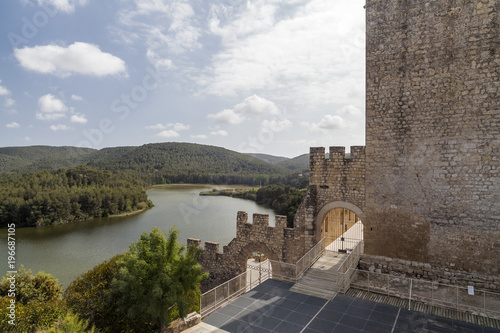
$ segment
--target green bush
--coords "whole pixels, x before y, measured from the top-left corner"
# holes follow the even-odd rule
[[[70,310],[81,318],[87,321],[90,325],[94,325],[99,330],[103,332],[127,332],[142,331],[147,324],[143,322],[126,319],[122,316],[118,315],[116,307],[116,296],[111,287],[111,282],[116,276],[118,269],[116,262],[124,255],[117,255],[109,260],[97,265],[86,273],[83,274],[71,283],[64,292],[63,298],[65,303]]]
[[[47,302],[61,299],[62,292],[62,288],[57,279],[51,275],[44,272],[39,272],[35,275],[32,274],[31,270],[26,270],[22,265],[15,276],[16,296],[16,302],[21,303],[26,305],[28,302],[33,301]],[[0,296],[7,296],[11,284],[5,275],[0,283]]]
[[[81,319],[76,315],[70,312],[67,312],[64,317],[59,318],[59,320],[47,330],[40,330],[36,333],[95,333],[95,327],[88,328],[88,323],[84,320]]]
[[[8,323],[10,319],[7,315],[8,311],[7,307],[10,303],[10,298],[4,296],[0,301],[0,331],[3,332],[22,333],[31,332],[35,332],[39,329],[50,327],[61,316],[65,313],[65,309],[61,301],[54,300],[47,302],[43,302],[36,300],[28,302],[26,305],[16,302],[16,309],[15,326]]]
[[[62,287],[52,275],[42,272],[33,275],[31,270],[27,270],[22,266],[18,269],[18,273],[14,275],[15,279],[15,327],[8,323],[11,318],[8,317],[9,311],[8,307],[12,298],[8,296],[11,283],[5,275],[0,283],[0,332],[35,332],[37,328],[49,327],[66,311],[61,301]]]
[[[153,328],[167,327],[171,320],[177,317],[183,317],[198,304],[200,293],[200,283],[207,275],[197,261],[201,250],[194,247],[189,247],[186,252],[184,246],[179,246],[177,239],[179,230],[171,228],[168,238],[157,228],[153,228],[149,234],[144,232],[137,243],[132,243],[129,250],[117,263],[119,267],[119,272],[112,285],[117,292],[117,305],[120,312],[130,319],[143,321],[154,324]]]

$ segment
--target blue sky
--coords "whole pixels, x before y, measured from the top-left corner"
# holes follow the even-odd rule
[[[251,1],[229,0],[11,0],[0,2],[0,146],[65,145],[98,148],[175,141],[215,145],[242,152],[263,153],[292,157],[308,152],[310,146],[339,146],[364,145],[365,66],[364,54],[364,0],[259,0]]]

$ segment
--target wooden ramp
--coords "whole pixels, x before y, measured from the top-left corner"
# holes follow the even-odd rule
[[[308,270],[297,282],[290,290],[291,291],[317,297],[329,300],[335,296],[337,292],[337,269],[347,255],[341,253],[329,251],[325,251],[323,254]]]

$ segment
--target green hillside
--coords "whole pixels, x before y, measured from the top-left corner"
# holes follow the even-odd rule
[[[17,173],[22,172],[35,172],[45,170],[73,167],[87,163],[89,156],[96,152],[97,150],[86,148],[71,147],[65,146],[61,147],[43,146],[29,146],[27,147],[8,147],[0,148],[0,173],[13,172]]]
[[[94,155],[88,165],[99,169],[116,170],[130,170],[144,179],[151,179],[153,183],[213,183],[254,184],[284,181],[289,174],[288,170],[262,161],[253,157],[219,147],[187,143],[159,143],[155,144],[148,144],[138,147],[111,148],[100,151]],[[123,154],[116,154],[116,149],[121,149]]]
[[[295,170],[300,171],[309,169],[309,154],[305,154],[292,158],[290,158],[265,154],[249,153],[245,155],[248,155],[254,157],[268,163],[282,167],[291,170]]]
[[[247,153],[246,155],[257,158],[258,159],[265,162],[276,165],[281,162],[288,160],[289,160],[289,158],[280,156],[268,155],[269,154],[251,153]]]
[[[134,147],[121,147],[105,148],[100,150],[72,147],[58,147],[40,146],[0,148],[0,173],[36,172],[84,165],[99,169],[115,171],[128,171],[150,184],[180,183],[244,184],[261,185],[280,182],[287,183],[294,178],[293,168],[289,168],[271,164],[254,157],[219,147],[187,143],[157,143]],[[274,157],[274,162],[281,158]]]
[[[277,165],[290,170],[296,170],[298,171],[309,170],[309,163],[310,159],[309,154],[304,154],[294,158],[281,161],[277,163]]]

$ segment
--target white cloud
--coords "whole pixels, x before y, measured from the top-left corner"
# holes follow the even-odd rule
[[[146,126],[146,129],[150,129],[161,130],[169,128],[171,128],[174,130],[172,131],[178,132],[188,130],[192,127],[191,126],[187,124],[176,122],[178,123],[169,123],[165,125],[160,123],[159,123],[155,125]]]
[[[284,100],[292,100],[308,107],[333,103],[353,103],[355,92],[364,90],[364,30],[364,1],[360,0],[346,1],[312,0],[292,3],[280,1],[243,1],[245,8],[236,11],[232,10],[233,5],[217,5],[226,8],[229,14],[222,10],[215,12],[211,22],[211,31],[221,37],[222,49],[212,57],[212,62],[198,78],[201,92],[222,96],[232,96],[255,91],[266,91],[267,95]],[[362,105],[363,101],[357,101]]]
[[[72,129],[66,125],[62,124],[57,124],[59,125],[51,125],[49,128],[53,131],[64,131]]]
[[[181,131],[188,130],[192,127],[191,126],[186,124],[180,123],[173,123],[175,124],[170,124],[167,126],[172,126],[175,131]]]
[[[237,104],[234,108],[234,111],[241,114],[262,115],[276,115],[280,114],[279,108],[272,102],[264,98],[257,96],[255,94],[245,99],[242,103]]]
[[[203,140],[208,138],[207,135],[200,134],[198,135],[191,135],[190,137],[193,139],[201,139]]]
[[[16,122],[10,122],[12,123],[6,124],[7,129],[8,128],[12,128],[10,129],[18,128],[21,126]]]
[[[0,85],[0,96],[4,96],[5,98],[4,107],[8,107],[7,108],[12,106],[15,104],[15,100],[9,97],[8,96],[12,93],[5,87]],[[0,82],[1,84],[1,79]]]
[[[165,130],[155,135],[158,137],[163,138],[176,138],[180,136],[180,134],[174,130]]]
[[[4,107],[10,107],[14,105],[15,104],[15,100],[11,98],[6,98],[4,105]]]
[[[75,74],[87,75],[100,77],[110,75],[116,75],[121,74],[127,76],[125,62],[116,56],[101,51],[98,46],[91,44],[80,42],[76,42],[67,47],[55,45],[50,45],[30,47],[25,47],[21,49],[15,49],[14,54],[17,59],[23,68],[45,74],[52,74],[63,77]]]
[[[283,119],[285,120],[274,120],[268,121],[270,120],[264,120],[261,124],[262,127],[267,128],[274,132],[280,132],[285,131],[290,129],[294,126],[293,125],[291,121],[287,119]]]
[[[158,71],[164,71],[169,70],[175,67],[171,59],[165,58],[160,57],[156,52],[150,49],[148,49],[146,55],[149,62],[154,66],[155,66]]]
[[[72,94],[71,97],[72,100],[75,101],[82,101],[83,99],[84,98],[80,96],[75,94]]]
[[[6,88],[2,86],[0,86],[0,96],[5,95],[3,96],[8,95],[10,94],[10,91]],[[1,79],[0,81],[1,83]]]
[[[212,5],[212,9],[211,12],[212,16],[209,23],[210,30],[215,34],[221,37],[225,43],[233,42],[245,36],[270,30],[275,23],[275,15],[277,8],[275,5],[259,1],[252,2],[247,2],[243,13],[234,13],[235,8],[226,7],[222,5]],[[224,27],[222,21],[231,16],[236,18],[232,21],[229,21]]]
[[[357,107],[353,105],[347,105],[343,107],[338,111],[340,115],[358,116],[362,115],[362,111]]]
[[[14,115],[18,113],[19,112],[15,109],[9,109],[11,110],[7,110],[6,112],[11,115]]]
[[[168,128],[164,125],[159,123],[155,125],[146,126],[146,129],[152,129],[159,130]]]
[[[316,145],[316,141],[314,140],[296,140],[298,141],[293,141],[292,144],[296,146],[300,146],[311,147]]]
[[[207,118],[213,119],[217,122],[222,123],[235,124],[239,124],[243,122],[246,118],[243,116],[230,109],[226,109],[224,110],[219,112],[215,114],[209,114],[208,113]]]
[[[226,109],[214,114],[210,114],[206,117],[212,119],[220,123],[239,124],[246,120],[248,116],[272,115],[273,116],[280,115],[281,113],[280,109],[272,102],[264,98],[258,96],[254,94],[253,96],[248,97],[242,102],[234,106],[234,109]]]
[[[84,124],[88,122],[88,120],[85,115],[80,115],[74,114],[76,115],[72,115],[70,119],[71,119],[71,122],[79,123]]]
[[[66,105],[62,101],[51,94],[47,94],[39,98],[38,103],[41,112],[36,113],[36,118],[40,120],[46,120],[48,121],[60,119],[65,117],[65,113],[67,109]]]
[[[202,44],[198,41],[202,34],[194,9],[190,4],[183,0],[160,1],[156,0],[134,0],[129,8],[124,8],[118,13],[120,26],[114,28],[113,30],[120,39],[127,43],[134,43],[138,41],[145,44],[147,51],[147,56],[153,64],[166,68],[170,68],[173,65],[166,55],[170,54],[174,54],[178,55],[201,48]]]
[[[309,122],[302,122],[301,125],[309,129],[310,133],[325,133],[331,130],[338,130],[347,128],[348,126],[347,122],[340,116],[326,115],[321,121],[317,123]]]
[[[228,132],[224,130],[216,130],[218,131],[213,131],[209,134],[216,136],[227,136],[228,134]]]
[[[36,113],[36,118],[39,120],[47,121],[51,121],[67,117],[62,113],[44,113],[38,112],[40,113]]]
[[[41,97],[40,96],[38,103],[41,111],[50,113],[53,112],[64,112],[68,109],[67,108],[63,102],[59,99],[57,99],[54,95],[50,94],[47,94]]]
[[[37,1],[40,6],[45,5],[50,5],[56,8],[57,10],[68,13],[73,13],[75,10],[76,5],[78,5],[83,6],[87,4],[88,0],[37,0]]]

